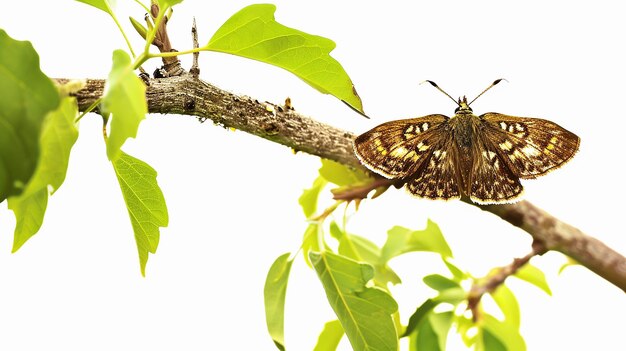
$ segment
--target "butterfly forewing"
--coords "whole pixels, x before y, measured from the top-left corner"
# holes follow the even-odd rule
[[[497,152],[515,175],[524,179],[535,178],[559,167],[572,158],[579,146],[580,139],[574,134],[554,123],[543,119],[518,117],[495,113],[486,113],[479,117],[485,123],[482,133],[487,141],[491,143]]]
[[[429,115],[424,117],[387,122],[378,126],[356,138],[354,142],[354,147],[356,154],[363,164],[370,169],[389,178],[404,178],[412,176],[426,161],[432,153],[434,148],[447,133],[440,128],[449,118],[443,115]]]

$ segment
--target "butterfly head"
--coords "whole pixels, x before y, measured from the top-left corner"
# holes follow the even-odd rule
[[[455,114],[472,114],[473,112],[468,103],[467,100],[466,96],[461,97],[463,98],[459,98],[457,102],[458,106],[455,110]]]

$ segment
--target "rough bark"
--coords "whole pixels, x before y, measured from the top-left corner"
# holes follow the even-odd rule
[[[266,102],[261,102],[249,97],[232,94],[188,75],[151,80],[146,93],[149,113],[175,114],[194,116],[202,120],[209,119],[220,125],[244,131],[287,146],[293,149],[336,161],[349,166],[364,169],[357,160],[352,150],[353,134],[319,122],[298,113],[289,108]],[[559,251],[572,258],[626,292],[626,258],[596,239],[587,235],[578,229],[558,219],[525,200],[514,204],[477,206],[496,215],[527,232],[547,250]],[[75,94],[82,112],[101,96],[104,88],[104,80],[89,79],[85,88]],[[58,83],[65,83],[67,79],[58,79]]]

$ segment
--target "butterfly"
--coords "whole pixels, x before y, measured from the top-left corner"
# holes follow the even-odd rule
[[[456,100],[431,81],[426,81],[457,103],[454,116],[450,118],[441,114],[433,114],[422,117],[386,122],[356,137],[353,145],[356,156],[370,170],[387,178],[397,180],[396,184],[403,184],[410,193],[422,198],[447,200],[468,197],[474,202],[480,204],[507,203],[516,201],[524,191],[519,179],[532,179],[543,175],[561,166],[572,158],[579,148],[580,140],[578,136],[554,123],[544,119],[513,116],[491,112],[476,116],[470,107],[471,103],[503,79],[498,79],[469,103],[465,96]]]

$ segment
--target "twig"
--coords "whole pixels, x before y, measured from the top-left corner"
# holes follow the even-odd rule
[[[211,119],[217,124],[241,130],[287,146],[297,151],[302,151],[357,168],[365,169],[358,161],[352,150],[352,141],[355,136],[351,133],[316,121],[291,110],[281,108],[277,105],[262,103],[249,97],[234,95],[202,81],[188,76],[181,76],[152,82],[147,88],[146,97],[149,113],[187,115]],[[626,292],[626,258],[598,240],[587,235],[578,229],[561,221],[526,201],[522,201],[514,204],[482,206],[471,204],[492,213],[530,233],[536,242],[541,242],[547,250],[556,250],[567,255]],[[92,103],[102,95],[105,80],[87,80],[87,86],[76,94],[80,110],[84,111]],[[62,83],[68,80],[58,80]]]
[[[199,53],[200,52],[195,52],[194,51],[193,56],[192,66],[190,70],[190,73],[192,77],[197,79],[199,76],[200,71],[198,63]],[[192,30],[191,29],[192,34],[193,48],[195,49],[199,48],[198,36],[196,22],[195,16],[193,19]]]
[[[524,265],[529,262],[531,258],[537,255],[541,255],[546,252],[546,250],[542,243],[535,241],[532,246],[532,251],[523,257],[514,259],[512,263],[506,266],[497,269],[495,274],[491,274],[484,278],[475,281],[471,288],[467,299],[468,303],[467,309],[471,311],[475,323],[478,320],[480,313],[479,305],[483,295],[494,291],[510,276],[514,274]]]
[[[160,78],[178,76],[182,75],[187,72],[183,69],[177,56],[173,56],[171,57],[162,57],[163,65],[162,67],[157,69],[154,74],[155,78]],[[169,20],[167,16],[165,16],[163,21],[158,26],[155,38],[151,44],[154,45],[158,48],[161,53],[168,52],[175,52],[178,50],[173,49],[167,32],[167,25]],[[156,4],[151,4],[151,15],[153,19],[157,18],[159,11],[159,6]]]

